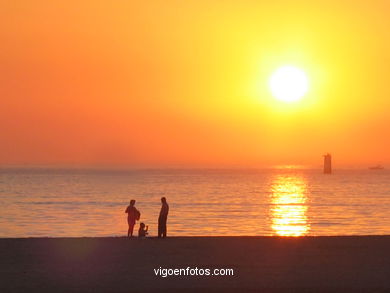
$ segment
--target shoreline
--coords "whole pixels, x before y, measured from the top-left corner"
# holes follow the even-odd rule
[[[185,236],[187,235],[179,236],[169,236],[164,239],[184,239],[193,238],[197,239],[208,238],[225,238],[229,239],[240,238],[248,239],[246,238],[261,239],[279,238],[282,239],[300,239],[323,238],[359,238],[382,237],[390,237],[390,234],[372,234],[374,235],[366,234],[360,235],[316,235],[294,236],[286,236],[270,235],[272,236],[264,235],[255,235],[257,236],[249,235],[241,235],[237,236],[223,235],[209,236],[211,235],[197,236]],[[11,240],[16,239],[86,239],[84,238],[93,239],[110,239],[127,238],[127,236],[121,236],[116,236],[41,236],[19,237],[0,237],[0,241],[7,239]],[[147,236],[146,239],[157,239],[157,236]],[[140,237],[137,236],[133,236],[132,239],[136,239]]]
[[[253,239],[251,240],[259,239],[257,240],[264,239],[298,239],[341,239],[350,239],[354,238],[361,239],[386,238],[390,238],[390,234],[376,234],[374,235],[338,235],[300,236],[280,236],[276,235],[268,236],[254,236],[250,235],[246,236],[223,236],[225,235],[217,236],[168,236],[165,240],[174,239],[178,240],[183,239],[225,239],[229,240],[236,239]],[[164,237],[161,239],[156,236],[148,236],[142,240],[138,236],[134,236],[130,239],[126,236],[35,236],[31,237],[0,237],[0,242],[6,240],[67,240],[88,239],[92,240],[117,239],[124,239],[132,241],[143,240],[141,241],[147,241],[151,239],[157,239],[164,240]]]
[[[390,252],[390,235],[371,235],[369,236],[314,236],[292,237],[258,236],[204,236],[200,237],[182,236],[178,237],[139,239],[135,237],[129,240],[125,237],[0,238],[0,270],[2,277],[0,284],[0,292],[25,292],[31,290],[42,292],[170,292],[183,291],[196,292],[202,290],[209,292],[235,292],[240,290],[250,292],[389,292]],[[233,269],[233,276],[156,276],[154,270],[163,269],[186,269],[186,267],[208,269]]]

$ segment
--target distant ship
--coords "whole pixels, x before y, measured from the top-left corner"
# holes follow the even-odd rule
[[[369,167],[369,169],[374,170],[381,170],[385,168],[381,165],[375,165],[377,166]]]

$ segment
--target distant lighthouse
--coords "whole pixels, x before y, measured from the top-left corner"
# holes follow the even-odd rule
[[[324,155],[324,174],[331,174],[332,172],[332,161],[331,163],[332,158],[330,154],[328,153]]]

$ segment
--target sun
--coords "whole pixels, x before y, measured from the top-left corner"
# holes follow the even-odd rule
[[[277,99],[284,102],[293,102],[298,101],[307,93],[309,84],[308,79],[304,71],[296,67],[292,66],[284,66],[277,69],[272,75],[269,81],[269,85],[273,96]]]

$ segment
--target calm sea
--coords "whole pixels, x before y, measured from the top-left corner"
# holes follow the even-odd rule
[[[123,236],[127,233],[126,207],[130,199],[136,199],[136,207],[141,211],[141,221],[149,226],[151,236],[156,235],[158,213],[160,208],[160,198],[165,195],[170,206],[170,212],[168,220],[168,235],[182,236],[199,235],[282,235],[291,236],[314,235],[351,235],[390,234],[390,172],[386,170],[335,170],[333,175],[323,175],[320,170],[295,169],[239,170],[146,170],[138,171],[47,169],[0,169],[0,194],[1,202],[0,225],[0,237],[115,236]]]

